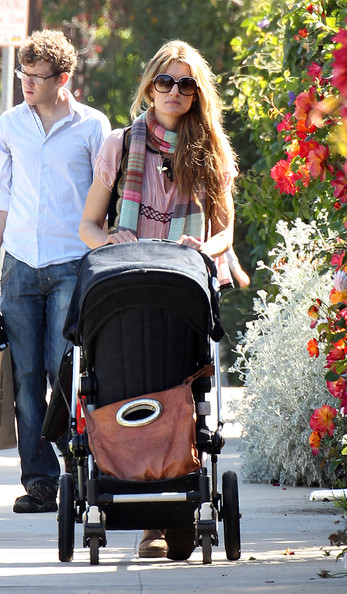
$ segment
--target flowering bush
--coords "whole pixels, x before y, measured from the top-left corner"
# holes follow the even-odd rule
[[[347,11],[345,0],[316,0],[310,3],[304,1],[282,0],[277,3],[261,0],[256,3],[246,4],[241,27],[246,32],[231,41],[235,54],[235,63],[230,80],[230,106],[239,113],[257,149],[257,159],[250,170],[240,176],[240,191],[237,200],[238,210],[249,224],[247,239],[253,247],[254,260],[266,258],[268,252],[277,241],[275,234],[276,223],[279,219],[292,221],[299,217],[306,222],[319,219],[320,211],[328,209],[346,193],[345,173],[342,159],[337,156],[336,150],[342,135],[341,119],[346,116],[341,103],[337,102],[337,90],[344,89],[346,64],[337,44],[345,41],[343,30]],[[331,64],[333,51],[339,64],[338,76],[332,80]]]
[[[332,405],[334,399],[324,385],[324,362],[322,358],[307,358],[306,344],[313,331],[307,323],[307,310],[311,303],[313,294],[319,294],[322,299],[328,299],[330,273],[319,274],[317,267],[320,251],[326,247],[323,239],[315,240],[317,230],[315,224],[307,225],[298,219],[291,230],[286,222],[280,221],[277,225],[277,232],[285,238],[270,254],[274,259],[270,269],[272,280],[278,291],[276,297],[271,298],[262,289],[254,301],[255,320],[247,323],[246,333],[238,335],[237,358],[231,371],[238,373],[246,388],[245,397],[233,406],[236,417],[243,427],[241,444],[244,477],[252,481],[278,481],[293,484],[329,484],[329,478],[320,470],[318,457],[312,457],[308,444],[310,432],[309,425],[311,411],[319,407],[322,401],[330,397]],[[260,268],[266,267],[263,262],[258,262]]]
[[[321,350],[325,356],[325,367],[328,371],[325,374],[327,390],[335,400],[334,407],[324,404],[319,408],[315,409],[311,417],[310,424],[312,431],[309,440],[313,455],[323,457],[323,461],[336,479],[338,486],[345,486],[347,474],[347,382],[346,378],[347,364],[347,279],[346,266],[341,263],[345,260],[342,253],[338,257],[334,256],[333,261],[337,269],[334,276],[332,288],[329,295],[328,306],[319,298],[308,308],[308,313],[312,321],[310,327],[318,330],[318,339],[312,338],[308,341],[307,348],[310,357],[319,358]]]
[[[342,30],[332,37],[333,42],[341,42],[342,47],[332,52],[336,61],[325,65],[325,70],[328,77],[323,77],[323,66],[316,62],[310,63],[302,82],[307,88],[299,93],[294,100],[294,113],[286,112],[277,127],[277,131],[284,136],[286,159],[281,159],[271,168],[271,177],[275,180],[277,189],[282,193],[294,195],[298,193],[309,194],[320,189],[326,196],[325,204],[328,208],[332,206],[337,210],[347,203],[347,162],[343,162],[347,155],[347,32]]]
[[[271,168],[271,176],[280,195],[291,196],[294,202],[299,196],[301,202],[311,207],[311,216],[317,219],[317,211],[326,211],[330,214],[324,221],[322,232],[327,235],[327,228],[341,231],[336,241],[328,243],[324,250],[335,269],[334,286],[327,301],[319,295],[309,310],[311,317],[316,320],[324,311],[325,319],[318,323],[318,338],[310,338],[306,346],[312,360],[318,358],[321,344],[325,344],[326,366],[329,370],[325,377],[328,392],[336,399],[334,405],[324,404],[312,414],[310,425],[313,431],[309,439],[313,454],[319,457],[322,463],[328,461],[327,471],[331,473],[332,481],[345,481],[346,475],[345,463],[347,454],[345,416],[347,408],[346,376],[347,366],[347,284],[346,249],[344,237],[347,223],[347,31],[343,28],[331,32],[330,39],[324,38],[322,55],[312,55],[313,33],[325,24],[333,29],[338,22],[332,18],[334,11],[327,18],[326,9],[331,8],[333,3],[314,3],[304,8],[311,16],[305,20],[307,26],[300,28],[295,38],[301,51],[314,58],[306,67],[300,79],[296,78],[296,92],[292,89],[289,93],[289,109],[283,111],[280,98],[274,97],[272,101],[272,114],[282,117],[276,127],[284,153]],[[302,17],[302,4],[297,15]],[[330,305],[321,305],[330,300]]]

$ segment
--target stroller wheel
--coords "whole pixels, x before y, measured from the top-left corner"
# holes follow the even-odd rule
[[[212,541],[211,534],[207,532],[202,534],[202,548],[203,560],[203,564],[211,564],[212,560]]]
[[[90,565],[98,565],[99,563],[99,537],[96,535],[92,535],[90,538],[89,542],[90,552]]]
[[[63,562],[71,561],[73,557],[74,543],[75,506],[74,505],[74,488],[72,478],[70,474],[65,474],[61,476],[60,489],[60,497],[58,515],[58,540],[59,560]]]
[[[228,560],[239,560],[241,551],[240,534],[240,523],[239,504],[238,493],[237,474],[231,471],[227,471],[222,476],[222,513],[224,529],[224,539],[226,555]]]

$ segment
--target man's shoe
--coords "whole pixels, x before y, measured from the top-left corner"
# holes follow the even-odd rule
[[[57,511],[58,507],[57,506],[56,499],[57,491],[44,481],[38,480],[30,485],[27,490],[28,492],[26,495],[18,497],[15,501],[13,508],[14,513],[33,513],[52,512]]]
[[[139,547],[138,555],[142,558],[160,558],[166,557],[168,547],[165,539],[165,535],[164,531],[160,530],[145,530],[141,541]]]
[[[166,531],[166,539],[168,547],[167,556],[168,559],[179,561],[188,559],[194,550],[195,548],[195,531],[193,526],[192,528],[175,530],[176,529],[171,529]]]

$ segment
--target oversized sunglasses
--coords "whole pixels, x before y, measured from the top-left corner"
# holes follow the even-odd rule
[[[166,93],[170,92],[174,85],[177,84],[180,93],[185,96],[191,96],[198,90],[198,85],[196,79],[188,76],[184,76],[176,80],[172,75],[168,74],[159,74],[154,77],[153,81],[154,88],[160,93]]]

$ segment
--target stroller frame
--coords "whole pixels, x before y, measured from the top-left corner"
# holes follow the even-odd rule
[[[90,565],[99,564],[99,548],[107,545],[106,530],[129,529],[164,528],[192,534],[193,548],[201,546],[203,564],[212,563],[212,547],[219,545],[217,521],[224,521],[224,542],[227,559],[232,561],[240,558],[240,522],[237,477],[233,471],[224,472],[222,478],[222,492],[218,492],[217,463],[224,441],[222,434],[223,424],[221,417],[221,383],[218,341],[221,335],[217,332],[216,342],[209,337],[205,365],[211,362],[211,344],[213,351],[217,408],[216,430],[212,431],[207,427],[205,417],[210,414],[210,404],[205,398],[205,394],[211,390],[211,378],[199,378],[193,384],[198,384],[193,391],[196,403],[197,423],[197,447],[200,463],[199,471],[180,477],[158,481],[125,481],[101,474],[89,448],[87,433],[78,432],[77,410],[80,394],[86,397],[89,412],[95,409],[95,384],[93,375],[86,372],[83,345],[74,343],[73,358],[70,431],[70,461],[71,471],[62,475],[59,490],[60,496],[58,516],[58,541],[59,559],[64,562],[73,560],[75,523],[83,523],[83,546],[90,548]],[[219,298],[213,287],[216,275],[212,260],[204,258],[209,280],[209,288],[214,298]],[[190,556],[178,550],[175,558],[182,560]],[[180,249],[189,250],[201,258],[199,253],[179,245]],[[208,472],[208,461],[210,457],[211,476]]]

